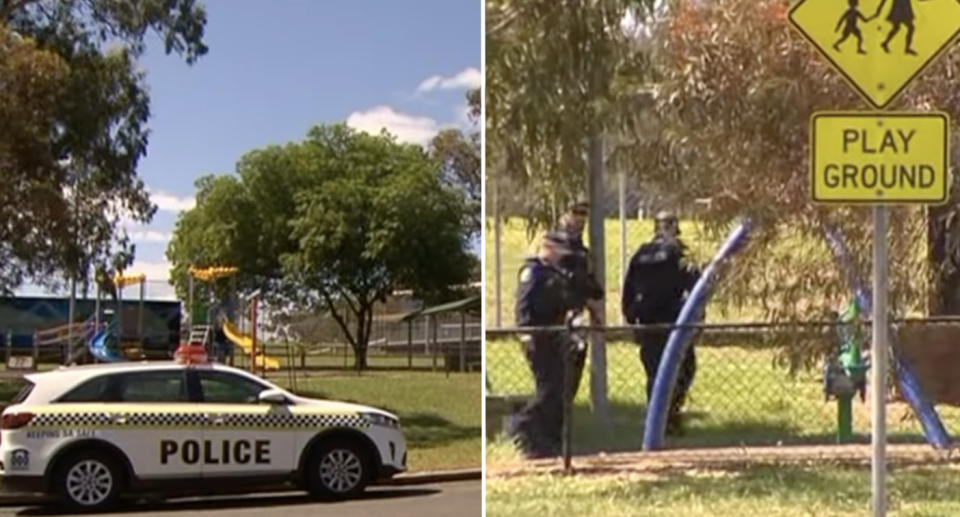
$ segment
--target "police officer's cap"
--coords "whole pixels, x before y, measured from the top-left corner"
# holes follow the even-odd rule
[[[569,253],[571,250],[569,237],[565,231],[550,231],[545,234],[543,240],[543,244],[548,245],[552,247],[559,252]]]
[[[580,199],[573,202],[568,206],[568,211],[576,213],[585,213],[589,211],[590,205],[588,201]]]
[[[655,221],[672,221],[676,222],[677,218],[675,214],[671,211],[667,210],[660,210],[655,216]]]

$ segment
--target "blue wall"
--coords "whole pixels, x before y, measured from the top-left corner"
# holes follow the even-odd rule
[[[5,346],[8,333],[12,333],[12,342],[14,347],[31,347],[34,331],[65,324],[69,314],[69,300],[65,298],[21,297],[12,298],[0,297],[0,345]],[[180,339],[181,305],[180,301],[144,301],[143,315],[144,333],[142,340],[145,348],[156,350],[171,350],[176,348]],[[123,308],[123,340],[137,340],[139,300],[124,300],[122,304]],[[95,304],[94,300],[78,299],[75,306],[75,322],[83,321],[93,315]],[[114,310],[115,304],[110,300],[102,300],[101,305],[101,321],[109,321],[114,317],[103,314],[104,309]]]

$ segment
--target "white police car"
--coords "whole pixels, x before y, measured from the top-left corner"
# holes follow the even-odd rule
[[[122,493],[154,491],[182,494],[216,493],[294,484],[321,498],[339,498],[359,493],[370,483],[405,470],[407,447],[395,415],[366,406],[300,397],[244,371],[221,365],[187,365],[174,362],[142,362],[69,367],[25,376],[27,383],[0,418],[0,486],[7,490],[52,493],[74,509],[101,509],[114,503]]]

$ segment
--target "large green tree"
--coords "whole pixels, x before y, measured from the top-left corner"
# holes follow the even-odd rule
[[[149,35],[158,35],[166,52],[182,55],[190,64],[207,51],[202,38],[206,19],[203,8],[193,0],[0,0],[0,177],[4,186],[0,201],[0,292],[9,292],[28,279],[43,285],[55,285],[67,277],[85,279],[92,266],[110,261],[118,268],[131,262],[133,249],[120,226],[124,218],[147,223],[155,211],[142,181],[137,177],[136,168],[147,147],[149,103],[144,73],[137,69],[137,58],[144,52]]]
[[[364,369],[375,304],[399,288],[412,289],[418,298],[428,301],[445,300],[456,288],[467,283],[476,259],[467,252],[469,230],[465,215],[468,209],[460,192],[441,180],[441,164],[419,146],[400,144],[390,135],[373,135],[355,131],[342,124],[314,127],[304,141],[250,152],[239,161],[236,176],[205,177],[198,182],[197,207],[180,215],[167,255],[174,266],[174,279],[180,294],[186,291],[186,269],[191,265],[231,264],[241,268],[237,283],[241,290],[261,289],[275,307],[297,307],[298,311],[329,314],[337,323],[355,352],[357,368]]]

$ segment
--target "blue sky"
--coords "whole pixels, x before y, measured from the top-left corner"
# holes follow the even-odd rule
[[[141,61],[151,93],[149,154],[140,161],[139,172],[159,209],[152,224],[127,226],[137,245],[137,260],[128,272],[145,272],[150,280],[166,281],[168,266],[163,255],[179,211],[193,206],[194,179],[207,173],[233,173],[237,160],[248,150],[303,138],[313,124],[343,121],[356,128],[377,133],[384,126],[404,141],[425,143],[437,130],[452,126],[467,127],[465,92],[481,83],[481,3],[476,0],[417,0],[409,3],[386,0],[206,0],[208,20],[205,39],[211,51],[191,67],[176,55],[167,56],[155,41]],[[173,292],[158,282],[149,282],[149,298],[169,297]]]

